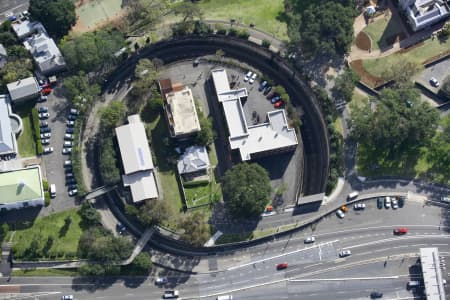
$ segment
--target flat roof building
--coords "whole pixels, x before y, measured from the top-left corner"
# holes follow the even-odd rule
[[[66,69],[66,63],[59,49],[53,39],[48,36],[45,32],[41,32],[30,37],[24,42],[25,49],[29,50],[40,72],[45,75],[51,75],[62,71]]]
[[[22,169],[12,170],[0,173],[0,210],[6,210],[17,209],[32,206],[44,205],[44,193],[42,183],[41,171],[39,166],[33,166],[31,167]]]
[[[21,102],[31,99],[36,98],[39,94],[39,86],[37,81],[35,77],[30,77],[23,79],[7,84],[7,88],[9,92],[11,99],[14,103]]]
[[[9,96],[7,95],[0,95],[0,156],[12,154],[16,154],[18,152],[17,145],[16,136],[21,132],[22,128],[22,123],[21,118],[17,115],[12,113]]]
[[[399,5],[404,9],[407,20],[411,27],[413,31],[418,31],[425,28],[429,27],[434,24],[443,20],[444,20],[450,16],[450,10],[449,5],[446,0],[400,0]]]
[[[184,87],[181,91],[172,91],[166,94],[165,95],[165,110],[169,125],[171,137],[180,138],[189,136],[201,130],[192,91],[188,87]]]
[[[258,157],[286,151],[294,150],[298,143],[294,128],[289,128],[284,110],[281,109],[273,111],[267,113],[268,122],[252,126],[248,126],[242,106],[241,99],[246,98],[248,95],[246,88],[235,90],[230,89],[226,71],[223,69],[212,70],[212,77],[218,100],[222,105],[229,133],[229,141],[231,150],[238,149],[242,160],[245,161]]]
[[[439,248],[433,247],[431,248],[420,248],[420,258],[425,288],[425,294],[428,300],[445,300],[446,298],[445,291],[443,283],[443,278],[440,266],[440,261],[438,249]]]
[[[11,25],[13,30],[18,38],[21,40],[26,38],[36,33],[40,33],[43,32],[47,34],[47,33],[43,25],[39,22],[35,21],[31,22],[29,20],[25,20],[23,21],[15,22]]]
[[[125,173],[122,177],[124,186],[129,186],[131,190],[133,201],[136,202],[148,199],[153,199],[158,197],[158,191],[154,171],[154,167],[147,137],[145,131],[144,125],[141,121],[139,115],[135,115],[128,116],[129,124],[118,127],[115,129],[120,150],[123,165]]]

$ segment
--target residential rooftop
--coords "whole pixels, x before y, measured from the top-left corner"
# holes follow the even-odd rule
[[[231,149],[239,149],[241,159],[244,161],[252,159],[252,155],[279,150],[279,149],[296,147],[298,142],[294,128],[289,128],[284,110],[280,109],[266,113],[268,117],[268,122],[248,127],[241,102],[241,99],[247,97],[248,94],[246,89],[232,90],[230,89],[227,75],[225,69],[217,69],[212,71],[212,76],[218,99],[222,104],[229,133],[229,140]]]
[[[40,32],[40,33],[33,35],[24,42],[25,48],[29,50],[32,55],[35,62],[39,69],[43,74],[49,75],[63,70],[67,67],[64,59],[61,53],[53,39],[49,37],[45,32]]]
[[[128,175],[123,175],[122,177],[124,186],[126,187],[129,186],[131,190],[133,202],[138,202],[143,200],[150,199],[158,198],[158,192],[154,170],[145,170],[147,171],[142,171]]]
[[[0,204],[9,204],[19,202],[29,201],[43,198],[42,180],[39,166],[35,166],[29,168],[16,170],[12,170],[0,173]]]
[[[202,146],[192,146],[187,148],[183,154],[180,157],[177,164],[177,167],[179,174],[186,174],[195,172],[207,169],[210,165],[208,153],[206,147]]]
[[[35,77],[30,77],[23,79],[7,84],[7,88],[9,92],[11,99],[13,102],[19,100],[30,97],[37,96],[39,92],[39,86],[37,81]]]

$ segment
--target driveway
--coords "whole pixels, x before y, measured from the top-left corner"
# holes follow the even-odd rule
[[[36,105],[37,107],[44,106],[48,106],[50,116],[48,120],[52,135],[50,141],[50,146],[54,149],[53,153],[49,154],[43,156],[45,166],[44,171],[49,184],[56,184],[56,197],[52,199],[50,206],[42,208],[41,214],[46,215],[55,212],[66,210],[75,207],[76,202],[74,197],[69,197],[65,180],[65,174],[63,164],[65,160],[69,160],[71,156],[62,154],[63,144],[69,107],[69,102],[63,95],[61,87],[56,87],[48,97],[47,101]]]

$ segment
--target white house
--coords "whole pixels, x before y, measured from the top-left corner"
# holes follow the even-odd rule
[[[200,175],[205,174],[210,166],[210,163],[208,153],[206,147],[202,146],[192,146],[187,148],[183,154],[179,159],[177,164],[177,168],[180,175],[186,175],[184,174],[193,175]]]
[[[27,39],[24,43],[25,48],[29,50],[34,60],[36,65],[41,73],[48,76],[62,71],[66,69],[66,63],[61,53],[53,39],[49,37],[45,32],[40,32],[40,33],[33,35]]]
[[[447,18],[450,16],[450,9],[449,4],[447,0],[400,0],[399,5],[405,12],[407,17],[407,21],[410,25],[413,31],[419,31]]]

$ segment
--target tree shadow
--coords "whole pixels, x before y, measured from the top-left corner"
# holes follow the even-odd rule
[[[150,123],[156,120],[157,118],[161,113],[160,111],[154,109],[153,110],[149,100],[147,102],[143,108],[140,116],[143,122],[148,123]]]

